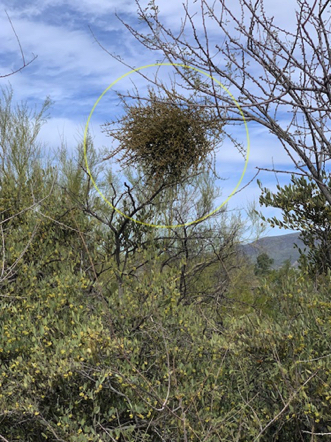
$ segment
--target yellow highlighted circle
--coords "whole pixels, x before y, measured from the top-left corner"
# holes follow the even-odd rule
[[[250,141],[248,127],[243,113],[237,101],[226,87],[220,82],[213,77],[201,70],[197,68],[182,64],[174,63],[157,63],[153,64],[147,65],[131,70],[117,79],[106,88],[96,101],[88,117],[84,132],[84,155],[86,167],[88,173],[94,186],[104,201],[120,214],[125,217],[139,224],[157,228],[174,228],[186,226],[199,222],[207,218],[216,212],[229,201],[238,188],[245,174],[247,168],[250,150]],[[245,125],[247,141],[247,149],[245,162],[243,171],[239,180],[236,186],[226,200],[218,207],[213,211],[201,218],[184,224],[172,225],[155,225],[136,220],[123,213],[109,202],[102,193],[97,186],[90,171],[87,159],[87,140],[88,128],[91,118],[96,107],[105,94],[116,84],[121,80],[133,73],[144,69],[158,66],[176,66],[191,69],[196,71],[215,81],[218,84],[227,92],[237,107],[243,119]]]

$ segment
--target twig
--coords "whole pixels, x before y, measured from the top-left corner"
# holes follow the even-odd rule
[[[302,388],[314,377],[315,377],[318,371],[318,370],[310,376],[291,396],[288,402],[287,403],[279,413],[262,429],[258,435],[254,440],[254,442],[256,442],[268,427],[278,419],[284,411],[288,408],[290,404]]]
[[[67,225],[58,221],[51,217],[41,212],[39,212],[40,215],[44,217],[66,229],[76,232],[80,234],[82,233],[83,235],[90,236],[92,237],[93,236],[87,233],[83,232],[82,232]]]
[[[37,223],[28,242],[25,247],[16,260],[9,268],[7,272],[4,276],[1,277],[0,282],[1,282],[10,277],[12,274],[14,270],[26,252],[32,242],[33,239],[36,234],[38,229],[39,223]]]
[[[165,347],[167,360],[168,372],[168,385],[167,394],[162,406],[160,409],[155,409],[158,411],[163,411],[168,401],[170,393],[171,381],[170,361],[169,356],[169,352],[167,346],[166,341],[163,330],[163,329],[160,323],[160,329],[162,333],[163,338]],[[154,321],[151,315],[151,321],[154,322]],[[184,424],[185,422],[185,417],[184,419]]]
[[[300,363],[304,363],[320,360],[331,356],[331,353],[329,354],[319,357],[307,360],[299,360],[295,362],[296,364]]]
[[[5,245],[4,234],[2,225],[0,225],[1,230],[2,244],[2,262],[1,277],[1,279],[4,274],[5,268]]]
[[[70,215],[71,214],[72,219],[75,224],[80,237],[83,243],[85,249],[89,258],[91,266],[92,269],[94,274],[95,280],[96,282],[98,279],[98,278],[94,264],[91,256],[85,241],[82,233],[80,229],[79,228],[78,224],[71,211]]]
[[[317,3],[317,0],[315,0],[314,4],[311,9],[309,14],[306,20],[302,26],[304,28],[312,14],[315,7]]]
[[[55,182],[55,180],[54,178],[49,194],[40,200],[34,203],[30,206],[26,208],[6,219],[0,222],[0,226],[1,225],[5,223],[19,215],[33,208],[38,205],[39,205],[50,196],[53,190]]]
[[[50,423],[46,421],[46,419],[40,415],[41,416],[41,420],[46,424],[49,429],[53,434],[56,439],[56,441],[65,442],[67,442],[64,439],[60,438],[59,437],[56,433],[54,429],[52,427]]]
[[[14,71],[13,70],[10,74],[0,75],[0,78],[4,78],[15,74],[15,73],[19,72],[32,63],[37,57],[36,55],[32,54],[33,56],[33,58],[28,62],[25,61],[25,58],[23,50],[18,36],[16,32],[12,22],[6,10],[5,11],[5,12],[10,23],[12,29],[14,33],[18,43],[20,50],[22,58],[23,64],[22,66]]]
[[[265,168],[255,167],[260,171],[265,171],[279,173],[284,173],[289,174],[298,175],[306,177],[308,176],[308,173],[303,173],[291,171],[280,170]]]
[[[233,196],[240,192],[251,184],[252,182],[257,176],[260,172],[260,170],[257,171],[257,172],[251,180],[243,187],[231,195]]]
[[[303,430],[301,431],[304,433],[310,434],[313,435],[318,435],[322,436],[327,435],[331,435],[331,433],[316,433]]]
[[[13,31],[15,35],[21,52],[23,63],[24,66],[25,64],[25,59],[21,44],[17,34],[10,18],[6,10],[5,11],[5,12],[10,23]]]

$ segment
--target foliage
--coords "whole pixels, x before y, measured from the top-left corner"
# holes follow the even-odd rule
[[[145,173],[148,182],[156,182],[168,181],[176,183],[189,172],[194,173],[204,169],[206,159],[219,143],[222,131],[222,124],[218,118],[212,118],[211,113],[199,105],[191,106],[184,106],[183,104],[170,102],[150,92],[148,104],[144,105],[140,102],[135,105],[126,105],[126,111],[124,117],[118,121],[115,128],[109,128],[116,122],[104,124],[104,131],[120,143],[111,155],[111,157],[121,152],[122,158],[117,161],[122,162],[122,166],[140,165]]]
[[[34,249],[34,261],[26,255],[15,280],[8,287],[1,299],[1,363],[0,434],[10,440],[33,441],[45,440],[90,441],[112,440],[149,441],[196,440],[211,441],[226,440],[253,441],[264,428],[261,440],[269,441],[278,440],[310,440],[309,432],[328,432],[330,423],[330,388],[329,353],[331,310],[329,300],[330,280],[326,280],[317,290],[304,275],[297,274],[280,276],[276,284],[275,276],[257,289],[249,311],[242,317],[240,303],[220,323],[213,304],[197,302],[186,306],[178,302],[180,294],[176,288],[178,273],[175,268],[161,273],[157,255],[152,261],[149,271],[124,278],[123,296],[118,298],[116,278],[112,269],[96,286],[78,261],[75,265],[75,256],[64,255],[76,252],[77,259],[84,249],[75,239],[75,234],[63,244],[58,237],[54,244],[46,237],[43,242],[46,254],[51,251],[60,258],[51,270],[50,263],[42,276],[37,274],[41,250]],[[151,258],[146,250],[142,259]],[[48,224],[43,232],[53,231]]]
[[[263,253],[257,256],[257,261],[255,265],[255,274],[258,275],[265,275],[269,273],[270,272],[270,268],[273,264],[274,260],[269,257],[267,253]]]
[[[308,253],[305,255],[303,250],[299,249],[301,265],[307,267],[312,275],[316,273],[318,274],[325,273],[331,268],[331,209],[324,195],[313,181],[304,177],[299,178],[292,175],[291,183],[283,187],[277,186],[278,192],[273,194],[267,189],[262,187],[260,181],[259,183],[262,193],[260,197],[260,204],[269,207],[269,206],[282,209],[283,220],[279,220],[275,217],[266,220],[261,214],[262,219],[269,222],[272,227],[276,226],[287,229],[300,230],[300,238],[308,249]],[[330,178],[327,185],[331,186]]]
[[[33,442],[52,441],[78,442],[125,441],[168,442],[177,441],[232,442],[318,440],[316,434],[331,433],[330,347],[331,333],[330,272],[313,283],[306,274],[287,267],[258,279],[250,266],[234,253],[232,226],[222,230],[224,237],[214,244],[211,230],[204,231],[200,224],[191,240],[200,247],[200,256],[192,255],[195,246],[185,246],[190,231],[184,231],[183,237],[154,237],[146,230],[133,252],[129,243],[133,244],[136,232],[131,229],[118,256],[116,242],[128,224],[112,217],[91,189],[88,175],[80,171],[80,166],[63,157],[58,171],[34,157],[33,163],[28,158],[18,180],[14,169],[7,168],[7,179],[0,182],[1,229],[0,330],[0,439],[7,441]],[[173,241],[173,246],[165,250],[174,252],[172,265],[165,264],[169,256],[155,244],[169,245]],[[183,299],[183,276],[190,291]],[[90,145],[91,166],[97,172],[97,161],[93,162],[93,151]],[[26,146],[23,142],[16,153],[26,154]],[[174,251],[180,246],[177,259]]]

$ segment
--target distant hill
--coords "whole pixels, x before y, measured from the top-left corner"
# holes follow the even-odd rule
[[[255,263],[258,255],[262,253],[267,253],[270,258],[274,259],[273,268],[279,268],[288,258],[293,266],[296,266],[300,255],[298,251],[294,246],[295,242],[302,250],[304,248],[304,244],[299,238],[299,233],[290,233],[292,234],[281,235],[269,237],[265,237],[246,245],[241,245],[240,248],[244,254],[250,258]]]

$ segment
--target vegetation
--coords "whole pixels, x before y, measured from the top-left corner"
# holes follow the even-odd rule
[[[36,137],[49,105],[47,99],[41,111],[30,115],[26,106],[12,107],[12,94],[7,91],[1,103],[0,116],[2,172],[0,176],[0,439],[4,441],[41,442],[160,441],[315,441],[331,432],[331,372],[330,368],[331,316],[330,290],[331,276],[329,271],[312,282],[308,272],[285,268],[260,275],[235,252],[242,225],[238,219],[227,220],[225,209],[215,214],[212,219],[179,228],[158,229],[138,224],[119,214],[115,207],[147,223],[162,218],[180,223],[189,215],[202,216],[209,211],[214,197],[212,183],[206,174],[192,178],[187,188],[183,187],[174,193],[170,186],[163,186],[158,193],[151,189],[141,192],[138,179],[128,173],[129,185],[122,191],[111,172],[98,159],[90,139],[88,143],[89,167],[114,206],[114,211],[99,198],[83,168],[82,147],[78,149],[77,158],[68,158],[63,150],[55,168],[41,153]]]
[[[330,206],[324,195],[313,181],[304,177],[299,177],[292,176],[290,184],[283,187],[277,186],[278,192],[273,194],[259,183],[262,192],[260,198],[260,205],[275,207],[282,209],[283,220],[280,220],[275,217],[267,220],[273,227],[274,225],[287,229],[294,229],[300,231],[300,238],[308,250],[307,255],[302,248],[298,247],[300,255],[300,261],[304,267],[308,267],[310,275],[326,273],[331,267],[331,211]],[[331,179],[326,182],[331,189]],[[266,221],[265,217],[261,215],[261,219]]]
[[[177,70],[171,88],[160,80],[151,79],[151,84],[160,88],[166,96],[179,99],[174,90],[186,89],[204,97],[206,106],[234,128],[226,132],[232,142],[238,142],[237,147],[245,151],[236,138],[236,126],[243,116],[249,122],[254,122],[275,136],[295,166],[295,174],[308,177],[314,182],[327,201],[331,205],[331,191],[328,183],[327,164],[330,159],[331,145],[330,139],[331,85],[331,54],[329,41],[331,36],[330,5],[329,0],[297,0],[295,8],[291,14],[293,31],[276,22],[275,17],[268,14],[269,1],[240,0],[235,4],[226,0],[214,2],[206,0],[195,1],[190,5],[183,4],[180,26],[169,26],[156,0],[147,3],[136,0],[140,25],[135,27],[129,22],[121,21],[131,33],[132,37],[156,56],[170,63],[178,63],[200,69],[221,80],[223,85],[238,99],[239,107],[215,81],[201,81],[201,77],[195,71]],[[283,117],[290,109],[291,117],[290,122]],[[111,55],[119,62],[128,66],[119,56]],[[257,169],[278,172],[289,172],[285,170],[266,169]],[[190,96],[185,100],[190,104]],[[215,37],[215,28],[219,34]]]
[[[257,258],[260,254],[265,253],[273,260],[272,268],[278,269],[283,265],[286,260],[289,260],[292,266],[297,266],[300,255],[298,248],[303,248],[303,242],[299,239],[300,235],[300,231],[296,233],[285,234],[263,237],[251,243],[242,245],[240,247],[241,251],[249,258],[251,262],[256,263]]]
[[[256,264],[255,265],[254,273],[257,275],[265,275],[269,273],[274,260],[267,255],[266,253],[261,253],[263,254],[258,255]]]
[[[116,122],[104,124],[104,131],[115,140],[119,141],[119,146],[112,153],[110,158],[121,152],[122,156],[119,160],[123,168],[132,165],[139,165],[143,170],[149,184],[151,180],[161,182],[170,181],[175,183],[189,172],[197,173],[205,168],[208,155],[212,153],[219,142],[222,132],[222,125],[219,118],[214,116],[202,106],[187,107],[180,103],[172,103],[150,91],[149,102],[146,106],[140,102],[135,105],[126,105],[125,116]]]

